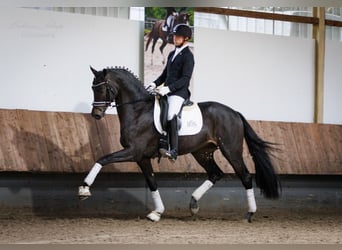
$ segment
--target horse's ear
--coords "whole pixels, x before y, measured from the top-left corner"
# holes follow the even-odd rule
[[[95,70],[95,69],[90,66],[90,68],[92,72],[95,76],[97,76],[99,72]]]

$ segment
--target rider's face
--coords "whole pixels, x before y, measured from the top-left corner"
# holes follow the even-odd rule
[[[182,36],[174,35],[173,38],[174,43],[176,47],[178,46],[182,46],[185,41],[186,41],[184,37]]]

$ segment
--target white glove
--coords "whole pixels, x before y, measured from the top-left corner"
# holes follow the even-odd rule
[[[156,84],[153,82],[145,85],[144,86],[145,88],[150,94],[153,93],[156,87]]]
[[[169,87],[161,86],[155,89],[156,93],[162,96],[166,95],[171,92],[170,91]]]

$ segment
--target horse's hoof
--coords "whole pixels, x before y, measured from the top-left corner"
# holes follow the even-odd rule
[[[253,222],[252,221],[252,218],[254,214],[253,212],[249,212],[246,214],[246,218],[249,223]]]
[[[78,196],[80,201],[83,201],[89,198],[89,196]]]
[[[78,191],[79,200],[83,201],[84,200],[90,197],[91,195],[91,193],[89,189],[89,186],[79,186],[79,193]]]
[[[155,211],[153,211],[146,216],[150,221],[157,222],[161,219],[161,214]]]
[[[198,213],[199,212],[199,208],[198,203],[194,198],[195,197],[191,197],[190,204],[190,211],[192,215],[194,215]]]

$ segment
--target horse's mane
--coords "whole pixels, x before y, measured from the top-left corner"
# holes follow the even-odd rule
[[[104,69],[108,72],[106,73],[114,73],[117,77],[122,78],[129,78],[130,85],[134,85],[137,90],[141,93],[148,94],[149,96],[149,94],[146,90],[143,83],[136,74],[133,73],[133,71],[126,67],[122,66],[117,66],[113,67],[108,67]]]
[[[107,67],[106,70],[110,72],[119,71],[123,71],[128,73],[135,78],[136,81],[137,79],[137,82],[143,85],[142,81],[139,78],[133,71],[128,68],[124,66],[116,66],[114,67]]]

